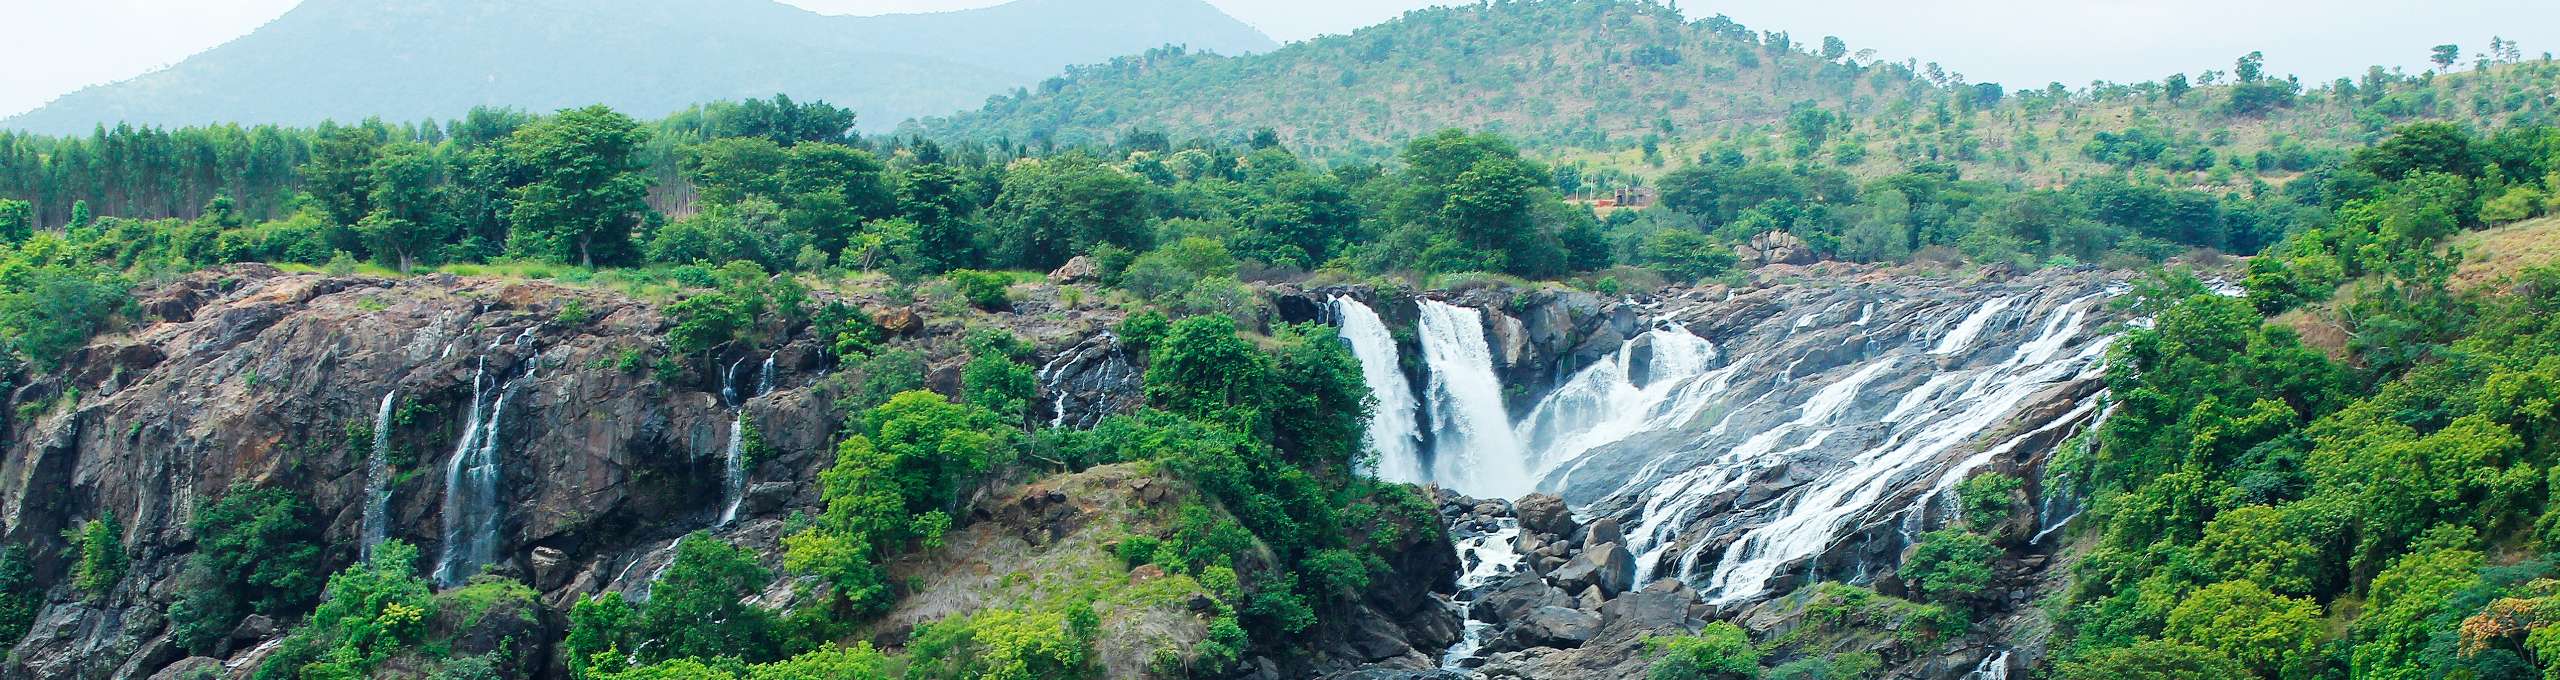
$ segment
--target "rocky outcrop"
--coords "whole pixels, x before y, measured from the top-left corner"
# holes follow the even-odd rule
[[[147,677],[187,657],[168,642],[162,612],[178,597],[176,576],[194,546],[193,509],[237,483],[287,489],[309,502],[331,549],[323,558],[332,570],[356,559],[374,420],[386,394],[395,395],[392,427],[379,434],[391,452],[387,538],[418,544],[432,563],[445,543],[445,469],[477,404],[495,434],[498,465],[490,569],[537,585],[545,611],[529,618],[542,632],[494,631],[479,637],[533,653],[531,674],[549,663],[535,646],[556,638],[557,610],[589,592],[642,589],[678,535],[714,526],[725,503],[724,452],[739,411],[761,431],[765,452],[748,471],[739,521],[721,529],[724,537],[773,555],[784,514],[815,504],[817,472],[832,462],[842,387],[861,380],[793,326],[756,328],[768,347],[728,347],[656,368],[670,322],[651,304],[606,290],[539,282],[432,275],[397,279],[294,273],[250,265],[193,274],[136,291],[150,320],[96,340],[52,372],[22,376],[6,404],[13,415],[0,464],[0,523],[10,541],[30,547],[38,583],[55,584],[33,633],[17,647],[0,676],[58,678]],[[1049,355],[1068,354],[1117,320],[1117,312],[1079,307],[1047,291],[1021,302],[1018,314],[952,318],[878,296],[855,294],[840,299],[871,310],[898,343],[927,355],[930,384],[957,384],[964,325],[1006,325]],[[125,579],[95,598],[70,592],[63,528],[112,512],[123,525],[131,566]],[[750,381],[767,356],[775,363],[774,388],[731,409],[720,396],[725,382]],[[241,666],[280,631],[245,624],[227,647]],[[474,399],[475,386],[493,395],[511,385],[503,412]],[[1126,408],[1124,399],[1096,399],[1087,412]]]
[[[1806,265],[1819,261],[1822,257],[1810,245],[1799,237],[1783,231],[1770,231],[1756,235],[1744,243],[1734,246],[1735,254],[1746,267],[1756,267],[1772,265]]]

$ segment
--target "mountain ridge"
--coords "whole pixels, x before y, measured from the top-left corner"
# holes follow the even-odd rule
[[[1268,37],[1200,0],[1027,0],[957,12],[859,17],[823,15],[768,0],[598,2],[559,0],[504,4],[461,0],[312,0],[248,34],[143,76],[68,93],[32,111],[0,120],[0,128],[69,135],[117,124],[176,126],[230,122],[308,124],[329,120],[453,118],[476,106],[506,106],[540,111],[599,103],[646,116],[663,115],[700,102],[784,94],[839,102],[860,112],[868,127],[883,128],[910,117],[959,109],[1008,89],[1030,84],[1067,66],[1173,43],[1235,53],[1276,47]]]

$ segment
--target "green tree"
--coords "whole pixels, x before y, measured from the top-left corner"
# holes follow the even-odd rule
[[[700,531],[678,540],[677,552],[663,574],[651,585],[650,596],[638,619],[638,639],[648,641],[637,649],[643,662],[687,658],[735,657],[751,663],[773,660],[780,649],[771,614],[747,601],[763,591],[772,575],[758,565],[754,554]]]
[[[383,130],[370,126],[337,126],[323,128],[312,148],[311,160],[300,168],[306,189],[333,225],[353,226],[371,212],[370,196],[377,182],[376,165],[383,143]]]
[[[2439,70],[2449,70],[2461,57],[2461,48],[2455,44],[2443,44],[2431,47],[2430,61],[2436,65]]]
[[[2261,678],[2286,680],[2316,677],[2328,633],[2318,605],[2308,600],[2278,596],[2250,581],[2229,581],[2208,586],[2197,591],[2170,611],[2165,632],[2168,640],[2199,646],[2221,654]]]
[[[2166,641],[2146,641],[2129,646],[2104,650],[2080,659],[2062,662],[2060,676],[2066,680],[2227,680],[2248,676],[2248,670],[2214,650],[2189,644]]]
[[[372,166],[372,183],[365,202],[372,208],[354,225],[379,262],[394,266],[404,273],[411,271],[423,255],[446,244],[452,238],[449,220],[445,216],[445,201],[442,189],[444,164],[430,147],[420,143],[406,142],[384,146]]]
[[[780,187],[787,197],[787,213],[796,230],[807,236],[812,244],[829,255],[843,251],[854,234],[868,221],[892,216],[895,200],[885,182],[885,165],[868,151],[831,143],[805,143],[790,148],[780,179]]]
[[[1135,250],[1148,246],[1144,228],[1146,215],[1141,179],[1082,154],[1072,153],[1018,165],[1005,175],[995,205],[990,208],[991,229],[1005,261],[1012,266],[1043,271],[1053,269],[1072,257],[1104,243]]]
[[[299,612],[317,598],[323,577],[319,537],[310,522],[308,507],[290,492],[281,489],[235,486],[219,499],[203,507],[189,524],[198,538],[196,551],[189,563],[188,588],[170,612],[181,644],[200,653],[207,651],[246,614],[253,613],[279,617]]]
[[[0,266],[0,350],[14,350],[42,365],[51,365],[86,342],[94,334],[105,329],[114,318],[132,309],[131,284],[122,277],[86,267],[48,264],[30,267]]]
[[[32,206],[29,202],[21,200],[0,199],[0,246],[12,245],[26,240],[33,235],[35,226]]]
[[[776,200],[782,194],[781,173],[786,157],[783,147],[772,140],[760,137],[728,137],[705,141],[686,149],[683,168],[687,178],[699,192],[704,201],[714,204],[726,204],[758,196]]]
[[[631,238],[644,211],[648,181],[636,153],[649,134],[629,117],[601,106],[568,110],[518,130],[507,142],[506,154],[529,172],[530,180],[510,191],[508,251],[519,255],[557,262],[576,262],[584,266],[625,263],[632,258]]]

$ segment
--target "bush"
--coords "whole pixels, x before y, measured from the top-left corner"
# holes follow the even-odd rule
[[[22,268],[0,266],[0,351],[15,351],[40,364],[51,365],[79,347],[116,317],[131,308],[130,282],[119,276],[84,267],[51,265]]]
[[[909,645],[908,678],[967,678],[973,680],[1044,680],[1094,677],[1092,642],[1099,628],[1089,607],[1073,613],[1027,613],[997,609],[917,626]]]
[[[2251,676],[2246,669],[2214,651],[2191,645],[2166,641],[2144,641],[2130,646],[2099,651],[2079,660],[2061,663],[2060,677],[2066,680],[2226,680]]]
[[[1976,530],[1988,532],[2008,520],[2012,514],[2012,496],[2023,485],[2019,478],[1994,472],[1975,476],[1963,481],[1957,489],[1961,519]]]
[[[963,269],[950,272],[945,276],[960,292],[963,298],[972,305],[981,309],[993,311],[1007,308],[1010,303],[1007,292],[1011,281],[1003,273]]]
[[[65,537],[73,546],[73,584],[76,589],[95,598],[101,597],[122,578],[128,566],[129,558],[122,543],[123,529],[111,510],[104,515],[66,530]]]
[[[1949,601],[1978,594],[1988,587],[1992,576],[1990,563],[1999,556],[1999,549],[1985,536],[1964,530],[1946,529],[1924,534],[1903,565],[1903,577],[1925,596],[1936,601]]]
[[[1734,624],[1720,621],[1707,625],[1698,635],[1648,639],[1647,650],[1658,658],[1648,667],[1647,676],[1650,680],[1738,680],[1758,677],[1761,653],[1750,641],[1746,632]]]
[[[319,539],[309,520],[309,508],[288,491],[235,486],[224,496],[200,510],[191,524],[198,537],[197,549],[188,566],[186,591],[169,612],[178,642],[193,652],[206,653],[248,612],[278,617],[300,611],[314,600],[322,583]]]
[[[0,647],[12,647],[25,636],[44,601],[44,590],[35,582],[31,565],[22,546],[11,545],[0,549]]]

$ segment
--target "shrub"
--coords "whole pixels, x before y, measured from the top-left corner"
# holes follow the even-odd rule
[[[1751,644],[1746,632],[1731,622],[1717,622],[1707,625],[1698,635],[1648,639],[1646,648],[1658,658],[1648,667],[1647,676],[1650,680],[1737,680],[1757,677],[1761,652]]]
[[[31,565],[22,546],[11,545],[0,549],[0,646],[14,646],[29,630],[44,601],[44,594],[40,585],[35,582]]]
[[[1985,536],[1964,530],[1945,529],[1924,534],[1903,565],[1903,577],[1914,584],[1919,592],[1934,600],[1947,601],[1978,594],[1988,587],[1992,576],[1991,563],[1999,554],[1999,549]]]
[[[101,597],[123,577],[129,558],[122,543],[123,529],[111,510],[103,516],[66,530],[65,539],[71,542],[74,555],[73,583],[75,588],[94,597]]]
[[[2012,513],[2012,496],[2022,485],[2019,478],[1999,473],[1987,473],[1967,479],[1958,486],[1957,493],[1962,520],[1976,530],[1987,531],[2008,520]]]
[[[198,512],[191,524],[198,538],[197,549],[188,566],[186,581],[190,586],[169,612],[179,643],[198,654],[210,650],[245,613],[279,616],[300,611],[314,600],[322,583],[319,539],[308,518],[309,508],[288,491],[237,486]]]
[[[1007,293],[1009,278],[1002,273],[963,269],[950,272],[945,276],[959,291],[964,299],[974,306],[986,310],[1002,310],[1010,305]]]
[[[1091,643],[1099,628],[1088,608],[1081,617],[1062,612],[1026,613],[1000,609],[919,625],[909,643],[908,678],[968,678],[972,680],[1043,680],[1094,677]]]

